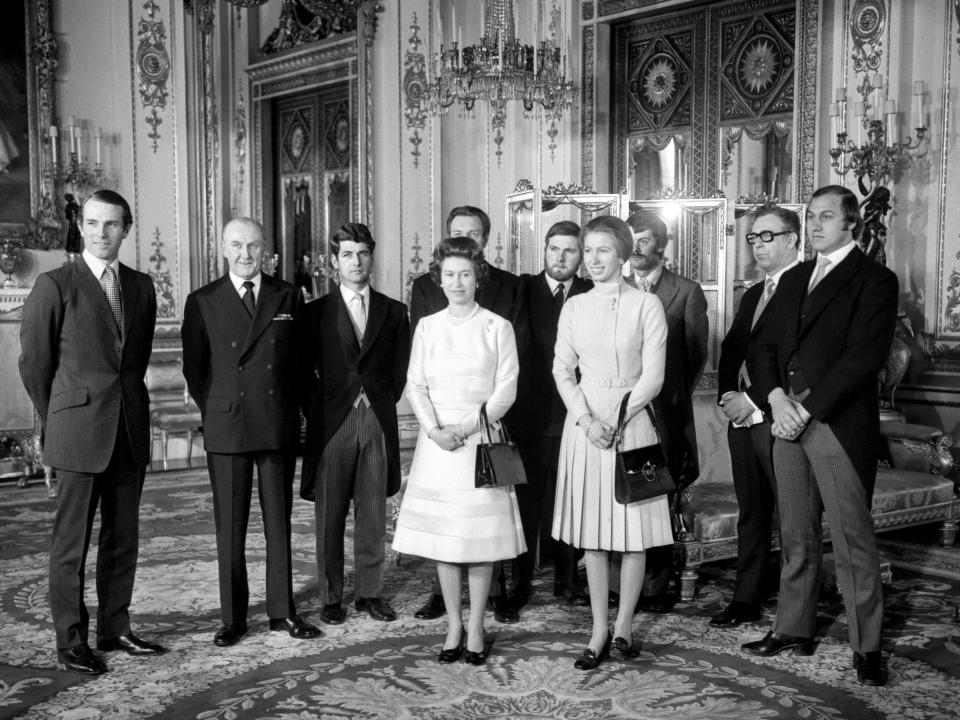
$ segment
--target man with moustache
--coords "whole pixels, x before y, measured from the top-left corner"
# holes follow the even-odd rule
[[[510,594],[510,605],[519,611],[527,602],[531,594],[539,538],[541,559],[552,561],[554,568],[554,595],[575,602],[587,602],[582,590],[577,584],[577,561],[575,548],[550,537],[552,522],[560,444],[566,408],[557,390],[552,371],[560,310],[566,298],[592,289],[593,282],[576,275],[583,257],[579,226],[574,222],[562,221],[552,225],[546,234],[544,246],[544,270],[536,275],[524,275],[520,277],[522,305],[527,309],[530,329],[529,352],[521,357],[517,407],[520,432],[514,432],[524,460],[528,483],[515,486],[527,550],[514,561],[514,586]]]
[[[324,604],[320,619],[327,624],[342,624],[346,618],[342,603],[344,579],[344,531],[351,500],[354,508],[355,608],[382,622],[396,620],[396,613],[381,596],[386,526],[385,499],[399,490],[401,477],[396,405],[404,389],[410,349],[409,325],[406,306],[370,288],[375,242],[366,225],[348,222],[333,233],[330,240],[332,265],[339,275],[339,289],[308,304],[297,330],[304,356],[302,393],[306,401],[307,437],[301,484],[301,496],[316,503],[316,553],[319,575],[319,592]]]
[[[666,369],[663,387],[654,404],[657,420],[669,467],[680,491],[691,484],[699,477],[699,464],[692,401],[692,395],[707,360],[708,338],[707,304],[703,291],[697,283],[676,274],[664,266],[663,257],[668,241],[667,226],[655,212],[643,210],[629,217],[627,221],[633,234],[635,249],[630,261],[632,273],[626,280],[638,288],[656,294],[663,304],[667,322]],[[647,552],[647,580],[638,607],[655,612],[667,612],[672,608],[673,598],[666,592],[673,569],[673,546],[654,547]]]
[[[288,633],[294,639],[318,638],[320,631],[297,615],[293,597],[291,558],[292,488],[300,430],[297,341],[293,325],[304,304],[299,288],[261,272],[265,240],[264,227],[250,218],[234,218],[223,227],[221,249],[229,268],[228,274],[191,293],[186,300],[182,330],[184,373],[189,391],[201,411],[214,504],[222,626],[214,635],[214,644],[222,648],[236,644],[246,634],[249,593],[245,554],[254,467],[258,470],[258,486],[266,546],[266,604],[270,630]]]
[[[755,367],[758,386],[768,389],[774,439],[773,453],[782,547],[778,611],[771,631],[763,639],[742,645],[746,652],[767,657],[791,648],[800,656],[814,653],[819,582],[822,560],[822,512],[827,515],[847,619],[849,639],[859,683],[874,686],[885,685],[888,674],[881,655],[883,602],[878,551],[870,509],[877,470],[879,435],[877,374],[886,361],[894,335],[898,303],[898,282],[895,273],[866,257],[855,241],[862,227],[857,198],[849,189],[831,184],[815,191],[805,213],[808,240],[818,256],[784,273],[771,305]]]
[[[521,301],[519,278],[486,261],[487,265],[487,281],[476,291],[476,300],[479,305],[510,321],[514,330],[519,356],[524,357],[529,330],[525,311]],[[491,225],[488,215],[482,210],[473,206],[457,206],[447,216],[446,229],[448,237],[467,236],[479,243],[484,252],[488,243]],[[410,299],[410,321],[412,334],[420,319],[447,307],[448,301],[441,288],[426,273],[413,280]],[[496,573],[499,580],[491,591],[491,601],[494,607],[495,617],[499,622],[516,622],[519,618],[518,612],[508,600],[503,571]],[[419,619],[434,619],[442,616],[445,611],[439,584],[435,583],[431,594],[423,606],[416,611],[415,617]],[[503,420],[512,433],[518,426],[515,409],[511,409]]]
[[[49,557],[49,599],[57,646],[57,664],[61,670],[96,676],[108,670],[106,664],[88,646],[89,615],[84,600],[84,570],[96,508],[100,506],[100,529],[96,566],[97,620],[97,649],[138,656],[164,653],[164,647],[137,637],[131,630],[129,613],[139,548],[139,504],[150,451],[149,404],[144,378],[151,353],[156,316],[155,288],[150,277],[118,262],[119,250],[133,223],[128,201],[112,190],[97,190],[84,202],[78,223],[85,247],[77,261],[40,275],[22,310],[20,376],[43,425],[43,462],[56,470],[59,486]]]
[[[737,573],[733,598],[729,605],[709,621],[713,627],[730,628],[760,619],[764,573],[769,560],[773,519],[776,500],[772,453],[773,442],[767,394],[771,388],[765,388],[756,382],[755,364],[765,323],[769,321],[767,309],[782,275],[796,264],[800,235],[800,222],[797,213],[775,205],[766,205],[759,210],[746,240],[751,246],[756,265],[764,271],[764,281],[757,283],[744,293],[730,329],[722,342],[718,370],[718,402],[729,422],[728,437],[734,487],[739,507]]]

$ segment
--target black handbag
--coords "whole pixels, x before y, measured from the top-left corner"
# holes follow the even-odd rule
[[[616,435],[616,449],[615,498],[618,503],[628,504],[647,499],[676,492],[676,485],[667,464],[654,414],[649,404],[645,407],[657,436],[656,444],[624,451],[621,448],[626,410],[630,395],[629,391],[624,397],[620,405]]]
[[[480,409],[480,421],[481,441],[476,448],[475,475],[475,488],[504,487],[526,483],[526,477],[520,454],[515,444],[510,440],[505,427],[501,426],[501,442],[493,442],[491,429],[488,421],[484,402]]]

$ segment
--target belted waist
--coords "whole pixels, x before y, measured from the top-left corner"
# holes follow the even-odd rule
[[[636,380],[630,380],[621,378],[598,376],[581,376],[581,383],[604,387],[631,387],[636,384]]]

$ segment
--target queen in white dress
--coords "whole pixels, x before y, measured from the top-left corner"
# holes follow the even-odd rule
[[[483,612],[489,592],[493,562],[513,558],[526,550],[515,493],[511,487],[475,488],[475,449],[480,440],[479,409],[485,402],[488,419],[495,426],[515,401],[519,361],[513,329],[509,321],[477,305],[474,296],[485,269],[481,247],[467,236],[444,239],[437,247],[430,269],[450,302],[446,309],[423,318],[415,328],[407,379],[407,397],[421,427],[397,521],[393,545],[395,551],[435,560],[448,621],[448,633],[438,660],[451,663],[465,653],[466,661],[478,664],[484,661]],[[466,564],[471,610],[465,639],[461,617],[461,564]]]
[[[561,441],[552,537],[584,550],[593,619],[593,633],[587,648],[576,662],[578,669],[593,669],[603,660],[612,643],[608,626],[609,552],[622,552],[619,608],[613,632],[613,645],[626,659],[635,655],[632,638],[632,619],[643,581],[646,548],[673,543],[669,511],[666,496],[624,505],[614,498],[616,450],[613,445],[620,401],[630,391],[622,448],[627,449],[656,443],[656,434],[644,408],[657,396],[663,383],[667,329],[663,307],[657,296],[632,287],[622,280],[620,267],[631,255],[632,237],[629,227],[616,217],[596,217],[581,230],[584,262],[595,284],[593,290],[570,298],[564,305],[559,320],[553,372],[560,395],[568,410]]]

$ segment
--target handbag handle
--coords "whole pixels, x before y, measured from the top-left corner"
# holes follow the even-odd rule
[[[618,416],[616,436],[616,451],[620,451],[622,442],[622,438],[625,425],[626,410],[631,393],[627,392],[624,396],[620,404]],[[657,443],[661,443],[660,433],[654,413],[651,406],[652,403],[648,403],[644,408],[648,414],[657,439]]]
[[[480,424],[480,440],[481,444],[489,445],[493,444],[492,437],[492,432],[487,415],[486,408],[486,402],[481,404],[479,412]],[[501,422],[500,429],[501,436],[503,442],[510,443],[510,438],[505,426]]]

